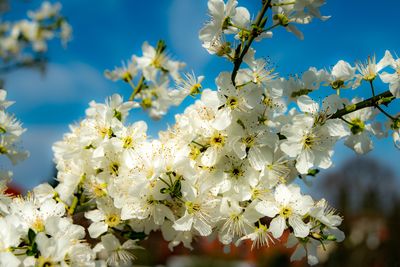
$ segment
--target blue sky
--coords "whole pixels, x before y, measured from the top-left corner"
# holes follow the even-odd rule
[[[45,76],[31,70],[22,70],[11,73],[5,77],[10,99],[18,101],[11,109],[28,129],[24,138],[24,146],[31,151],[31,158],[15,168],[15,181],[24,187],[29,188],[52,177],[52,159],[51,144],[55,141],[61,139],[64,132],[68,131],[68,125],[83,118],[87,103],[92,100],[103,101],[105,97],[117,92],[129,97],[129,89],[124,83],[113,83],[103,78],[103,70],[112,68],[133,54],[141,54],[140,48],[142,43],[147,40],[154,45],[158,39],[166,40],[170,52],[175,58],[186,62],[189,69],[206,76],[205,86],[213,88],[213,82],[218,72],[232,69],[231,65],[225,60],[208,55],[198,40],[198,31],[207,19],[207,0],[149,0],[145,1],[119,0],[99,0],[95,1],[63,0],[63,14],[67,16],[74,30],[74,39],[65,50],[57,41],[50,43],[48,71]],[[316,20],[311,25],[298,26],[305,33],[305,40],[301,41],[283,29],[275,31],[274,38],[256,44],[257,55],[270,58],[277,67],[277,72],[284,76],[305,71],[310,66],[321,68],[333,66],[340,58],[352,63],[358,59],[366,59],[368,55],[376,54],[378,58],[382,57],[386,49],[400,54],[398,29],[399,25],[398,16],[400,1],[396,0],[377,1],[373,0],[330,0],[322,10],[324,14],[333,16],[330,20],[323,22]],[[376,143],[377,149],[368,155],[394,166],[400,174],[399,154],[389,138]],[[173,115],[182,111],[184,107],[173,108],[170,114],[160,121],[154,122],[143,112],[133,112],[131,116],[132,120],[145,119],[149,124],[150,134],[156,137],[159,129],[164,129],[174,121]],[[40,1],[12,1],[12,11],[3,19],[16,19],[24,17],[27,9],[35,9],[40,5]],[[338,148],[335,157],[336,166],[355,154],[346,148]],[[262,1],[243,0],[239,4],[248,7],[254,14]],[[370,97],[367,89],[361,96]]]

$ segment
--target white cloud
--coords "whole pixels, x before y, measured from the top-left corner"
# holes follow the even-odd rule
[[[45,76],[36,70],[26,69],[22,69],[9,74],[6,78],[5,88],[9,91],[10,99],[17,101],[18,109],[28,109],[45,104],[56,104],[76,102],[88,102],[93,98],[97,98],[100,96],[104,96],[113,92],[109,88],[108,82],[98,70],[86,64],[79,62],[75,62],[64,65],[49,62]]]

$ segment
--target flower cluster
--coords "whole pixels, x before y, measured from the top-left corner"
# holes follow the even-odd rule
[[[331,70],[311,68],[301,76],[279,77],[264,59],[256,59],[256,51],[250,47],[253,40],[272,35],[273,28],[282,27],[299,34],[293,23],[309,23],[313,17],[327,19],[318,12],[323,0],[263,1],[263,7],[253,22],[246,8],[237,6],[237,1],[208,0],[211,19],[200,32],[200,38],[208,51],[233,61],[233,72],[222,72],[216,77],[214,90],[205,88],[196,101],[175,117],[176,123],[167,130],[159,133],[159,139],[148,139],[146,122],[125,123],[130,110],[139,106],[149,110],[151,116],[157,118],[165,114],[169,106],[179,104],[186,96],[199,94],[203,78],[188,73],[183,79],[179,73],[184,64],[170,59],[165,52],[165,44],[160,41],[155,49],[145,42],[142,57],[133,56],[127,64],[104,74],[112,80],[121,80],[133,86],[129,101],[124,102],[122,96],[116,94],[107,99],[105,104],[91,102],[84,120],[70,127],[71,131],[53,146],[58,183],[54,188],[47,184],[38,185],[27,197],[10,198],[0,194],[0,265],[15,266],[129,266],[135,258],[134,249],[140,249],[137,243],[154,231],[160,231],[171,249],[181,244],[190,249],[197,236],[218,239],[224,246],[239,245],[245,240],[251,240],[253,248],[270,245],[281,240],[286,233],[288,247],[296,247],[291,260],[297,260],[306,256],[309,264],[318,264],[317,247],[344,240],[344,234],[338,229],[343,219],[323,200],[315,201],[312,197],[301,192],[297,177],[305,181],[308,176],[315,176],[319,169],[331,168],[335,145],[341,140],[358,153],[366,153],[373,148],[371,136],[384,137],[392,130],[395,143],[399,143],[400,118],[389,114],[380,106],[389,104],[399,98],[399,62],[388,51],[379,63],[373,57],[355,66],[340,60]],[[372,97],[364,100],[357,98],[351,100],[340,97],[340,91],[346,88],[357,88],[365,84],[370,86]],[[328,86],[334,94],[319,102],[312,99],[314,91]],[[376,95],[374,83],[378,76],[390,89]],[[233,34],[240,42],[235,49],[224,39],[224,34]],[[379,111],[390,119],[384,129],[376,118]],[[171,77],[177,84],[177,89],[168,89]],[[395,69],[395,73],[382,71],[390,67]],[[270,28],[265,25],[267,21],[275,22]],[[271,9],[272,20],[266,14]]]
[[[29,11],[28,14],[29,19],[25,19],[14,22],[0,22],[0,57],[6,62],[23,56],[23,52],[28,48],[39,53],[47,51],[47,42],[56,36],[60,37],[64,45],[71,39],[72,29],[64,17],[60,13],[61,7],[60,3],[52,4],[46,1],[42,3],[40,10],[34,11]]]
[[[17,120],[13,114],[8,113],[6,109],[14,103],[14,102],[6,100],[7,93],[4,89],[0,89],[0,154],[6,156],[11,161],[13,165],[24,159],[29,155],[27,151],[22,150],[19,145],[21,136],[25,131],[26,129],[22,128],[21,123]],[[2,177],[12,176],[6,173],[2,173]]]
[[[237,50],[232,46],[232,42],[227,41],[227,35],[234,35],[235,40],[243,43],[253,35],[255,40],[259,41],[265,38],[271,38],[273,34],[272,29],[281,26],[285,27],[289,32],[293,32],[298,38],[303,39],[303,35],[294,24],[309,24],[315,17],[325,21],[330,16],[321,16],[319,9],[326,2],[322,0],[298,0],[294,1],[282,0],[265,0],[264,9],[258,14],[256,21],[252,21],[249,11],[244,7],[238,7],[238,0],[228,0],[226,4],[223,0],[209,0],[208,5],[210,20],[200,32],[200,40],[202,41],[203,47],[207,49],[209,53],[233,59],[237,56]],[[272,17],[273,25],[266,27],[267,19],[262,18],[268,7],[272,7]]]
[[[151,117],[157,120],[165,114],[170,106],[176,106],[180,105],[184,98],[189,95],[193,96],[200,93],[202,76],[197,77],[193,74],[186,73],[182,78],[181,69],[185,67],[185,63],[172,60],[166,52],[166,46],[163,41],[159,41],[156,47],[153,47],[146,42],[142,45],[143,55],[140,57],[135,55],[121,67],[116,67],[113,71],[105,70],[105,76],[109,79],[115,81],[121,80],[129,84],[133,90],[129,100],[139,100],[137,107],[141,107],[146,110],[148,110]],[[170,78],[172,78],[176,85],[175,88],[170,88]]]
[[[165,132],[161,132],[158,140],[147,140],[146,135],[147,125],[141,121],[125,127],[124,122],[130,108],[134,107],[134,102],[123,102],[119,95],[112,96],[105,104],[91,103],[86,119],[71,128],[72,132],[54,146],[59,185],[53,190],[48,190],[48,197],[55,196],[73,212],[75,201],[90,207],[83,215],[89,222],[88,232],[91,238],[101,241],[104,236],[113,234],[120,237],[160,230],[172,249],[181,243],[189,249],[196,236],[215,236],[222,243],[228,246],[232,243],[238,245],[245,239],[253,240],[253,246],[268,245],[281,237],[285,229],[291,228],[295,237],[304,245],[310,246],[308,240],[317,240],[316,244],[344,239],[337,228],[342,218],[333,214],[326,204],[317,203],[309,196],[302,195],[298,186],[289,183],[299,174],[295,166],[295,160],[284,153],[280,147],[283,143],[276,133],[278,120],[273,96],[268,100],[263,87],[252,83],[247,69],[239,83],[248,83],[238,92],[233,86],[227,73],[222,73],[217,79],[218,91],[204,90],[200,99],[186,109],[182,115],[177,115],[175,125]],[[262,119],[269,111],[272,127]]]

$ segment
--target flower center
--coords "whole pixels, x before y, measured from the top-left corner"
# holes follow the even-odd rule
[[[221,148],[224,146],[225,142],[225,138],[221,133],[217,132],[210,138],[210,145],[214,147]]]
[[[306,149],[310,149],[313,145],[315,142],[315,137],[312,135],[309,134],[304,136],[302,141],[303,145],[303,148]]]
[[[37,266],[40,267],[55,267],[56,265],[50,258],[46,258],[42,256],[39,256]]]
[[[253,146],[255,142],[255,137],[253,136],[249,136],[242,138],[242,141],[246,146],[247,147],[249,148]]]
[[[131,136],[126,136],[123,140],[124,145],[122,146],[125,148],[132,148],[133,146],[133,140]]]
[[[97,198],[103,197],[103,196],[107,195],[106,191],[105,190],[107,186],[107,184],[105,183],[96,183],[92,184],[92,189],[91,187],[94,196]]]
[[[145,109],[151,108],[152,106],[152,99],[148,97],[149,98],[143,98],[141,104],[141,106]]]
[[[36,232],[43,232],[45,229],[44,223],[42,219],[40,217],[36,217],[35,221],[33,222],[32,227]]]
[[[364,131],[365,127],[365,125],[363,121],[360,120],[362,119],[356,118],[351,121],[352,124],[350,128],[351,132],[355,135],[356,135]]]
[[[113,175],[118,176],[120,164],[117,162],[112,162],[109,167],[110,167],[110,173]]]
[[[200,93],[200,89],[202,88],[201,84],[197,83],[193,85],[190,90],[190,95],[194,96],[195,95],[199,94]]]
[[[244,173],[243,168],[242,170],[240,166],[234,166],[227,172],[231,175],[230,176],[236,179],[240,179],[239,178],[244,176]]]
[[[102,127],[98,129],[98,131],[101,137],[104,138],[107,136],[107,137],[111,137],[112,136],[112,132],[111,128],[103,127]]]
[[[106,216],[105,223],[110,227],[114,227],[120,224],[121,220],[119,215],[115,214],[110,214]]]
[[[189,214],[192,214],[197,212],[200,211],[200,207],[201,208],[199,204],[188,201],[184,203],[186,204],[185,205]]]
[[[133,77],[132,77],[131,73],[127,72],[129,71],[124,71],[121,75],[121,79],[126,82],[127,82],[131,81]]]
[[[280,214],[282,216],[285,218],[286,218],[290,217],[292,213],[292,209],[289,207],[285,207],[281,209]]]
[[[237,108],[238,104],[239,103],[237,98],[232,96],[231,96],[229,97],[228,97],[226,101],[226,105],[230,108],[233,109]]]

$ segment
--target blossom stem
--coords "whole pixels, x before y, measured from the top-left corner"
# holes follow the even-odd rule
[[[271,0],[267,0],[269,1],[265,1],[260,12],[259,12],[257,16],[253,27],[250,33],[250,35],[246,45],[244,47],[242,51],[239,56],[234,59],[234,67],[232,73],[231,78],[233,85],[236,85],[235,79],[242,63],[244,57],[250,48],[252,44],[256,37],[260,35],[260,33],[259,29],[262,25],[263,19],[268,9],[271,5]]]
[[[129,83],[133,89],[133,91],[130,97],[129,96],[129,101],[133,101],[136,95],[141,91],[144,84],[143,84],[145,79],[143,73],[142,75],[137,86],[135,87],[133,83],[131,82],[133,81],[129,81]]]
[[[78,205],[79,200],[77,196],[74,196],[73,201],[72,199],[72,203],[69,209],[68,208],[68,213],[71,215],[73,215],[75,211],[75,210]]]
[[[349,105],[348,105],[334,113],[330,118],[330,119],[334,119],[343,117],[343,116],[353,112],[359,110],[369,107],[373,107],[377,106],[382,105],[382,104],[387,105],[392,102],[395,98],[389,90],[382,93],[355,104]]]
[[[229,25],[242,31],[250,33],[251,31],[250,30],[234,24],[230,23]]]
[[[394,117],[389,114],[378,105],[375,105],[376,108],[382,112],[382,113],[393,121],[396,120]],[[373,83],[373,80],[370,80],[370,85],[372,93],[372,94],[375,98],[376,94],[375,96],[375,91]]]
[[[204,149],[208,148],[207,147],[207,146],[201,144],[196,141],[192,140],[194,141],[191,141],[192,143],[197,145]]]
[[[345,119],[346,118],[341,117],[339,118],[348,124],[353,126],[354,124]]]
[[[263,30],[263,32],[266,32],[271,30],[281,25],[280,23],[277,23]]]

